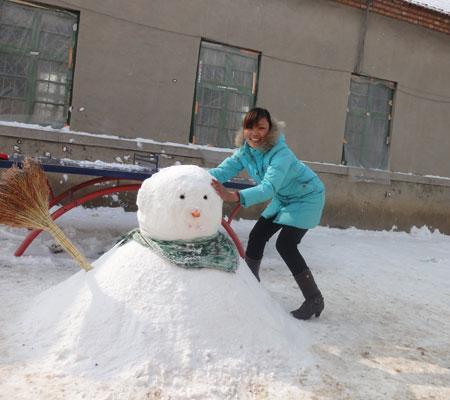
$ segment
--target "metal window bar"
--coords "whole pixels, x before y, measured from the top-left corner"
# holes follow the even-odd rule
[[[229,148],[233,147],[234,135],[239,128],[246,112],[255,105],[256,95],[256,84],[259,62],[259,53],[243,50],[233,47],[203,41],[201,45],[198,69],[191,139],[195,143]]]
[[[60,10],[53,9],[42,6],[36,7],[30,4],[21,4],[5,0],[0,0],[0,119],[39,124],[49,124],[55,127],[63,127],[68,121],[73,75],[73,65],[74,51],[76,44],[76,27],[79,19],[76,14]],[[14,84],[7,80],[5,78],[14,80]]]
[[[150,153],[134,153],[133,156],[133,164],[142,166],[154,171],[157,171],[159,167],[159,158],[158,154]]]
[[[388,166],[388,160],[391,116],[395,83],[361,76],[353,75],[351,79],[344,139],[342,163],[351,166],[373,169],[387,170]]]

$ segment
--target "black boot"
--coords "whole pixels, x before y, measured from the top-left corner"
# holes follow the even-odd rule
[[[259,282],[260,280],[259,276],[259,272],[261,261],[262,260],[255,260],[245,255],[245,260],[249,268],[254,275]]]
[[[310,319],[314,315],[317,317],[319,317],[324,308],[324,300],[322,295],[316,284],[311,272],[308,268],[296,275],[294,277],[297,283],[305,298],[304,302],[299,309],[291,312],[291,313],[295,318],[305,320]]]

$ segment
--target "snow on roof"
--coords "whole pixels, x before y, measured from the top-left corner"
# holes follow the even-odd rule
[[[446,14],[450,15],[450,0],[404,0],[407,2],[421,6],[433,10]]]

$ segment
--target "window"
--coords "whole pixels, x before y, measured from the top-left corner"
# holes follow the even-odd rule
[[[388,168],[388,150],[390,138],[390,124],[395,83],[361,76],[353,75],[351,79],[344,140],[342,163],[346,165],[385,170]]]
[[[204,144],[226,148],[233,148],[235,132],[241,128],[243,118],[246,112],[254,106],[256,97],[257,79],[259,60],[259,53],[213,43],[202,41],[197,73],[196,90],[191,133],[191,142],[199,144]]]
[[[75,44],[78,18],[76,14],[23,2],[17,3],[12,1],[0,0],[0,120],[50,125],[54,127],[61,127],[68,123],[72,86]]]

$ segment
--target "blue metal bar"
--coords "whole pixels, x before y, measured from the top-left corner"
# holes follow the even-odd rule
[[[48,163],[40,161],[40,165],[45,172],[49,172],[73,174],[95,176],[118,178],[143,181],[157,171],[155,170],[151,170],[146,168],[142,168],[142,172],[127,171],[122,169],[118,169],[101,167],[96,168],[73,164],[74,165],[53,163]],[[23,160],[16,160],[13,159],[9,160],[0,160],[0,168],[9,168],[13,165],[18,165],[20,168],[23,164]]]
[[[63,173],[93,176],[117,178],[142,181],[153,175],[158,170],[154,169],[153,170],[142,167],[142,172],[127,171],[119,168],[115,169],[112,167],[98,167],[94,168],[54,159],[48,162],[41,160],[39,163],[45,172]],[[254,186],[253,184],[239,181],[229,181],[224,184],[227,188],[240,190]],[[23,166],[23,158],[13,158],[8,160],[0,160],[0,168],[9,168],[14,165]]]
[[[239,190],[249,188],[254,186],[253,184],[247,183],[236,182],[232,181],[229,181],[224,183],[224,186],[231,189],[237,189]]]

